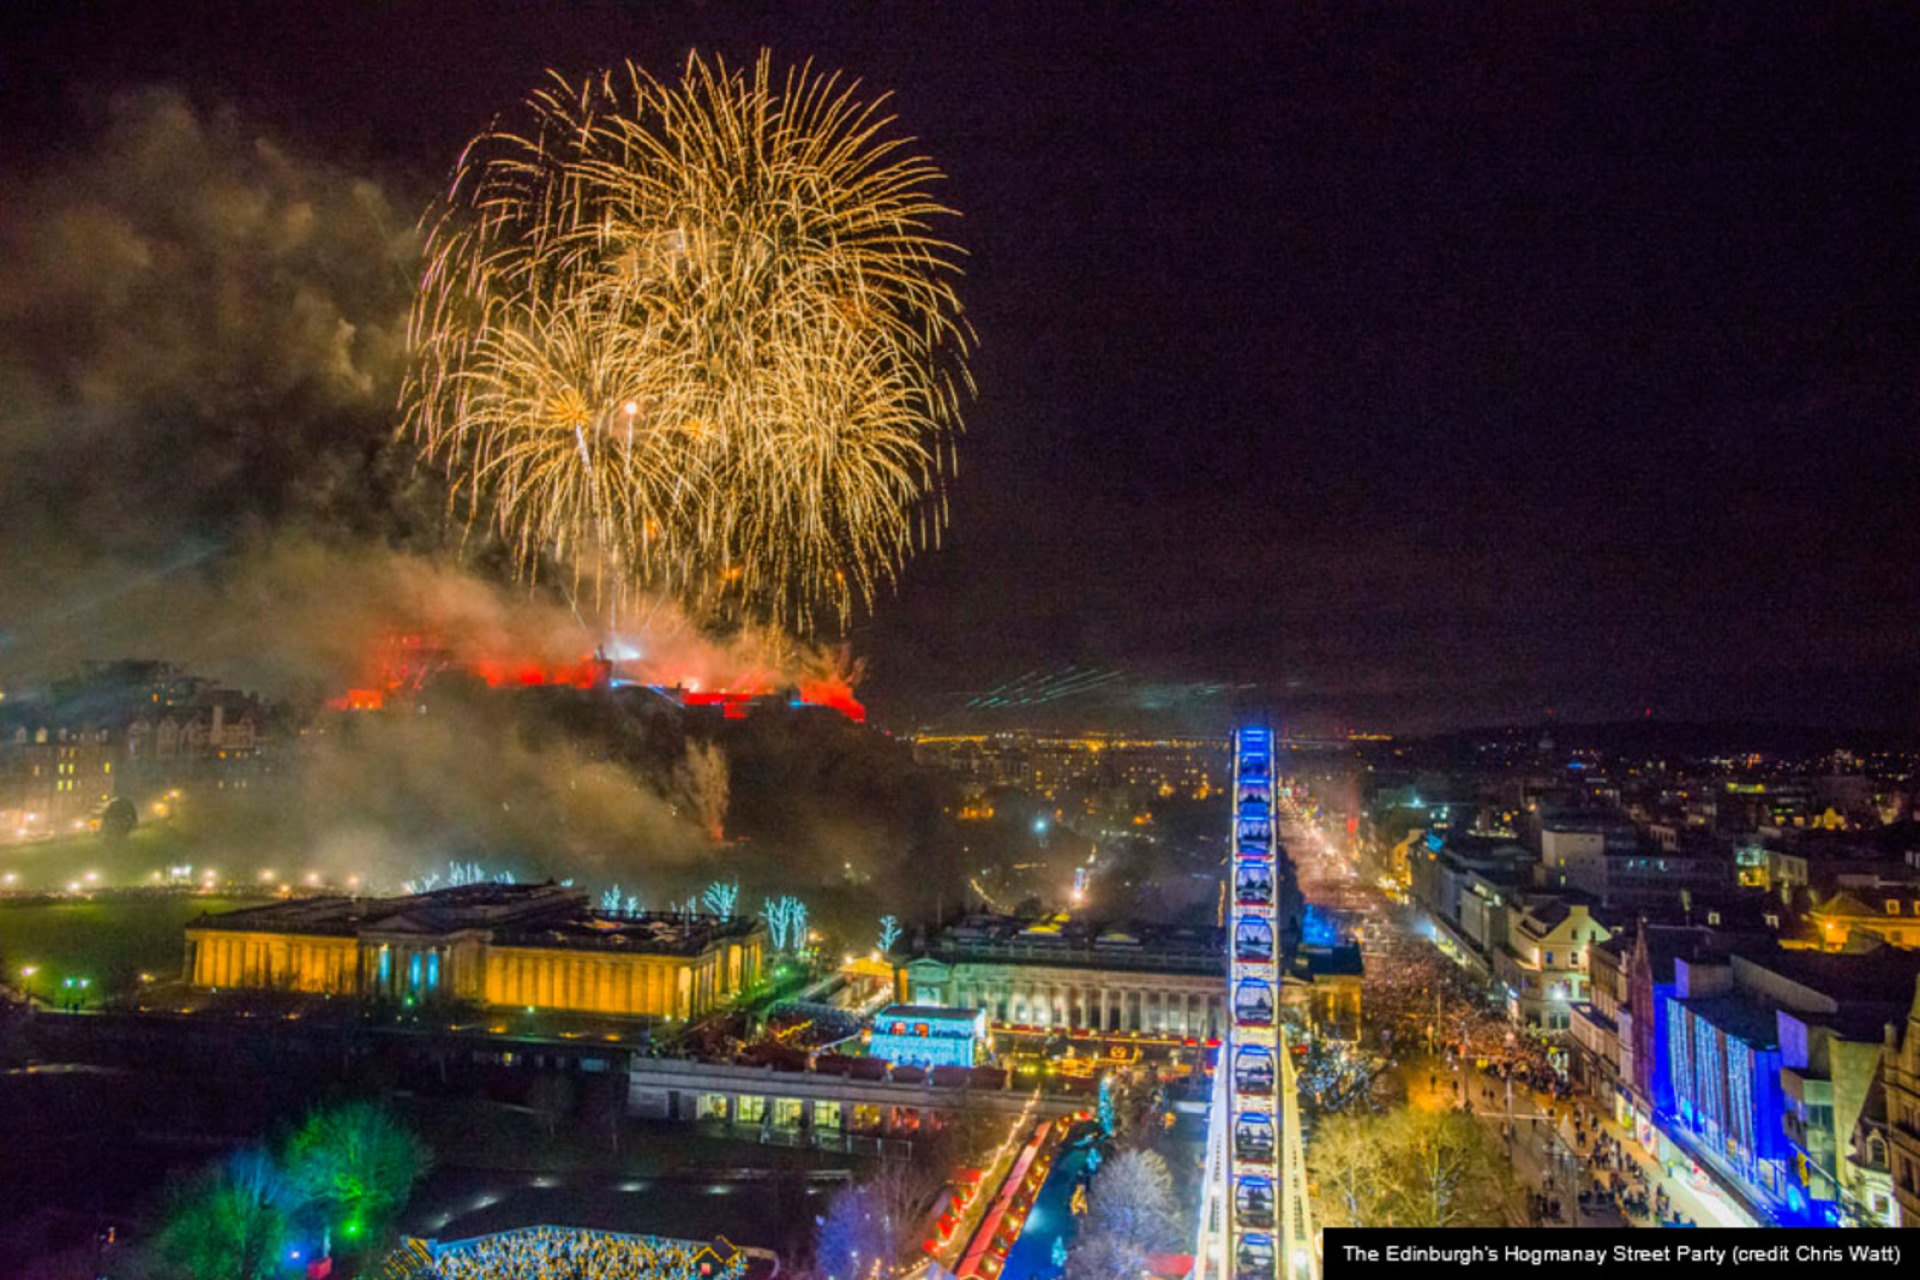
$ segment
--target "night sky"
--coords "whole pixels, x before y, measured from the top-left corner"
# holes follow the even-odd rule
[[[904,126],[945,169],[969,259],[963,296],[981,341],[948,538],[850,638],[869,666],[868,697],[886,721],[951,723],[970,692],[1069,666],[1122,672],[1096,695],[998,715],[1112,721],[1174,704],[1195,724],[1222,717],[1231,698],[1267,702],[1289,724],[1407,729],[1537,718],[1732,717],[1920,728],[1916,377],[1920,372],[1920,11],[1910,4],[1207,6],[646,5],[11,5],[0,21],[0,171],[32,167],[80,144],[101,103],[128,86],[170,83],[384,184],[396,204],[425,200],[465,140],[554,69],[582,75],[624,58],[671,72],[692,46],[748,61],[763,44],[890,88]]]

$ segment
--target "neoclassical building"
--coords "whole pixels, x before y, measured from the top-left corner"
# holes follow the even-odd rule
[[[898,969],[901,998],[914,1004],[983,1009],[989,1021],[1002,1026],[1097,1032],[1130,1032],[1197,1038],[1218,1037],[1226,1027],[1225,942],[1220,930],[1080,931],[1061,918],[1031,922],[984,916],[967,918],[942,932],[920,956],[903,962]]]
[[[700,1017],[758,980],[767,940],[763,926],[751,919],[648,913],[625,917],[592,911],[585,894],[561,886],[488,883],[385,899],[330,897],[303,898],[198,918],[187,927],[184,974],[196,987],[269,989],[402,1000],[456,1000],[487,1005],[682,1019]]]

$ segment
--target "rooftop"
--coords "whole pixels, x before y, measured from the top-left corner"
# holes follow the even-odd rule
[[[1777,1023],[1774,1011],[1770,1006],[1740,995],[1720,995],[1688,999],[1680,1002],[1697,1016],[1732,1037],[1740,1040],[1755,1049],[1770,1049],[1778,1047]]]
[[[960,1021],[972,1021],[981,1016],[979,1009],[907,1004],[895,1004],[882,1007],[874,1016],[875,1020],[886,1019],[914,1019]]]
[[[946,962],[985,960],[1047,965],[1211,973],[1220,971],[1226,944],[1224,929],[1158,926],[1121,922],[1097,923],[1059,914],[1036,919],[977,913],[953,922],[927,943],[920,957]]]
[[[469,931],[485,932],[493,945],[621,950],[653,954],[696,954],[722,938],[747,935],[759,926],[754,919],[678,913],[639,913],[629,916],[591,911],[586,894],[563,886],[482,883],[390,898],[326,896],[299,898],[228,912],[199,916],[189,927],[195,929],[348,937],[438,936]]]
[[[1914,1000],[1916,981],[1920,981],[1920,952],[1885,947],[1869,953],[1833,953],[1788,948],[1772,952],[1742,950],[1736,954],[1743,963],[1777,975],[1835,1001],[1840,1007],[1868,1005],[1905,1008]]]

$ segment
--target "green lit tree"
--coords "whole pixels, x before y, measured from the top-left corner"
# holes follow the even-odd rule
[[[155,1241],[154,1258],[160,1274],[185,1280],[263,1280],[275,1274],[289,1238],[291,1216],[299,1202],[299,1193],[264,1150],[250,1148],[209,1167],[179,1189],[170,1202],[163,1225]]]
[[[413,1131],[384,1107],[357,1101],[312,1112],[288,1143],[285,1164],[290,1182],[321,1214],[337,1245],[347,1252],[362,1252],[386,1238],[417,1184],[431,1165],[431,1152]]]

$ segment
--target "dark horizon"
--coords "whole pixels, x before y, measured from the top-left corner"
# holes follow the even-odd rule
[[[718,6],[210,5],[12,10],[0,22],[0,164],[33,177],[85,162],[118,94],[164,84],[339,175],[368,175],[408,218],[434,192],[463,142],[557,69],[578,76],[627,58],[669,72],[695,47],[745,62],[764,45],[890,90],[902,126],[944,170],[968,260],[962,295],[980,340],[948,531],[848,638],[879,721],[950,724],[967,701],[1033,673],[1116,672],[1083,692],[990,714],[1225,723],[1249,699],[1304,727],[1421,731],[1540,720],[1744,720],[1910,731],[1920,726],[1916,428],[1920,14],[1907,5],[1386,8],[1313,10],[891,7],[883,11]],[[43,469],[45,442],[0,424],[0,527],[23,562],[42,544],[124,574],[282,519],[286,506],[228,500],[181,514],[179,484],[150,481],[165,438]],[[167,542],[34,505],[105,490],[160,493]],[[0,303],[0,414],[18,410],[35,325],[53,292]],[[313,488],[293,449],[258,463],[288,493]]]

